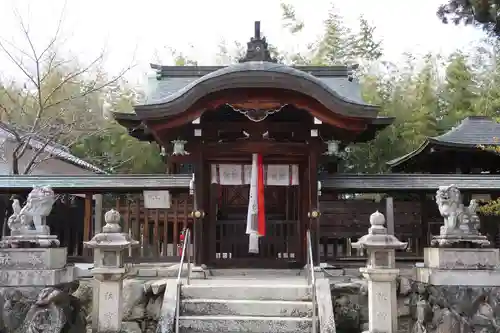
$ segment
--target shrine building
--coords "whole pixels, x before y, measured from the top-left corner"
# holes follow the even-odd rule
[[[255,34],[247,44],[247,54],[237,63],[225,67],[211,66],[169,66],[151,65],[158,75],[149,81],[146,97],[133,114],[113,113],[117,122],[128,129],[130,134],[140,140],[156,142],[162,147],[169,173],[193,173],[192,192],[194,199],[194,226],[195,262],[213,267],[285,267],[304,264],[306,259],[306,231],[311,230],[316,249],[319,245],[319,199],[318,171],[321,164],[330,173],[336,173],[336,158],[348,144],[371,141],[378,132],[392,123],[393,118],[379,116],[379,107],[363,102],[359,83],[352,77],[354,69],[346,66],[285,66],[272,58],[265,38],[261,36],[260,23],[255,22]],[[259,231],[258,251],[249,251],[249,216],[251,210],[253,173],[256,161],[255,155],[261,163],[257,166],[262,193],[258,192],[259,220],[264,215],[265,231]]]

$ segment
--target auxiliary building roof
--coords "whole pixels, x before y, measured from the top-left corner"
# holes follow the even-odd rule
[[[422,154],[427,154],[430,147],[438,146],[445,147],[455,148],[459,149],[482,150],[481,146],[495,146],[500,144],[500,124],[489,117],[479,116],[471,116],[462,120],[458,126],[439,136],[433,137],[429,137],[415,150],[407,154],[392,160],[386,163],[392,168],[399,167]]]

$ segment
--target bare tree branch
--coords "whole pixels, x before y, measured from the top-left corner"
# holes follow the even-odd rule
[[[75,67],[65,66],[71,64],[76,65],[75,59],[68,60],[59,58],[60,37],[66,5],[66,1],[54,33],[42,48],[37,49],[34,36],[28,22],[17,12],[15,13],[26,45],[24,49],[11,42],[0,39],[0,52],[3,51],[24,76],[29,87],[18,88],[16,84],[1,90],[6,97],[0,100],[0,111],[5,128],[12,135],[11,140],[15,141],[16,145],[12,153],[12,169],[15,174],[29,173],[41,163],[51,158],[57,158],[67,147],[71,147],[85,138],[100,136],[110,128],[103,123],[105,119],[102,114],[102,99],[114,98],[117,84],[134,65],[132,63],[114,77],[107,78],[102,68],[105,52],[104,50],[94,59],[84,66]],[[20,159],[28,153],[27,163],[21,171]],[[119,162],[118,167],[134,159],[131,157]],[[65,147],[58,146],[63,143]]]
[[[24,68],[22,61],[19,61],[6,47],[4,43],[0,41],[0,48],[7,56],[16,67],[18,67],[28,79],[32,83],[36,86],[37,86],[37,82],[36,81],[26,68]]]
[[[42,59],[44,56],[46,52],[52,48],[55,44],[59,37],[62,25],[64,21],[64,16],[66,11],[67,1],[65,0],[63,6],[62,10],[61,10],[59,19],[57,25],[56,30],[54,33],[52,38],[46,47],[40,54],[38,60]]]
[[[66,102],[70,102],[77,99],[82,98],[92,93],[100,91],[109,86],[119,81],[128,71],[134,67],[133,65],[130,65],[118,75],[114,78],[100,85],[96,86],[95,85],[95,81],[92,88],[88,89],[82,93],[78,95],[69,97],[64,99],[62,99],[51,104],[45,106],[46,109],[59,105]]]
[[[28,174],[31,170],[38,158],[43,152],[47,153],[46,148],[50,143],[53,140],[58,136],[59,136],[59,133],[56,134],[46,139],[44,144],[37,150],[26,166],[24,170],[23,174]],[[49,155],[50,157],[50,152]]]
[[[82,69],[70,74],[64,79],[49,93],[47,95],[43,101],[41,105],[42,108],[46,106],[46,104],[50,98],[66,84],[70,82],[70,81],[87,72],[99,61],[101,61],[103,57],[103,53],[100,56],[95,59],[86,67]],[[56,105],[57,104],[51,104],[49,107]]]

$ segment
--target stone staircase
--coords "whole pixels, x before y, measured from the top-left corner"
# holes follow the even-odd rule
[[[288,279],[225,279],[193,281],[191,285],[182,286],[179,325],[179,332],[201,332],[205,333],[228,332],[266,332],[270,333],[279,332],[312,332],[312,308],[311,289],[302,278]]]

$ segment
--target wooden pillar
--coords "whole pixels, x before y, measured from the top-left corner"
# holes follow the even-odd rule
[[[195,179],[194,200],[193,211],[200,210],[205,212],[205,200],[204,196],[205,192],[205,177],[204,173],[205,170],[203,160],[203,156],[200,151],[196,156],[195,173]],[[193,234],[194,260],[196,265],[200,265],[204,263],[204,244],[203,244],[205,237],[203,237],[203,225],[205,218],[194,218],[193,225]]]
[[[213,266],[216,262],[216,237],[217,209],[217,196],[214,194],[218,193],[218,184],[211,184],[211,180],[209,187],[210,188],[209,199],[208,216],[206,220],[206,224],[208,225],[208,231],[206,234],[208,246],[208,257],[207,264]]]
[[[426,194],[421,192],[420,197],[420,214],[421,232],[420,241],[419,248],[420,246],[419,252],[418,250],[419,255],[423,256],[423,250],[424,248],[429,246],[429,241],[428,237],[429,229],[429,222],[427,218],[426,199]]]
[[[85,196],[84,209],[84,219],[83,236],[83,240],[84,242],[89,241],[92,237],[92,204],[93,198],[92,194],[87,193]],[[84,250],[84,257],[91,256],[92,253],[91,250]]]
[[[103,227],[102,223],[103,217],[103,195],[101,194],[96,194],[95,196],[94,194],[95,201],[95,205],[94,214],[95,218],[94,222],[95,226],[95,233],[101,232]]]
[[[389,235],[394,235],[395,233],[394,209],[393,201],[393,197],[387,197],[385,201],[386,205],[386,217],[387,231]]]
[[[311,149],[309,155],[309,169],[308,167],[309,175],[309,208],[308,212],[312,212],[314,210],[319,211],[318,188],[318,181],[317,177],[318,171],[318,164],[317,153],[315,149]],[[320,240],[320,233],[319,218],[314,218],[310,217],[309,220],[309,228],[311,231],[313,250],[314,261],[315,265],[319,265],[319,256],[320,250],[319,246]]]
[[[299,226],[300,248],[298,252],[298,258],[306,265],[307,249],[306,232],[309,228],[309,219],[307,215],[309,208],[309,198],[308,175],[308,163],[301,163],[299,166]]]
[[[213,214],[213,207],[211,207],[211,202],[210,198],[211,190],[210,192],[211,174],[211,169],[209,164],[202,160],[203,180],[202,186],[203,191],[202,196],[203,204],[202,209],[205,213],[205,217],[198,222],[201,224],[202,233],[200,234],[202,245],[202,254],[201,263],[206,265],[209,261],[210,257],[210,242],[215,240],[210,240],[210,231],[212,227],[210,221]],[[213,228],[215,231],[215,226]]]

